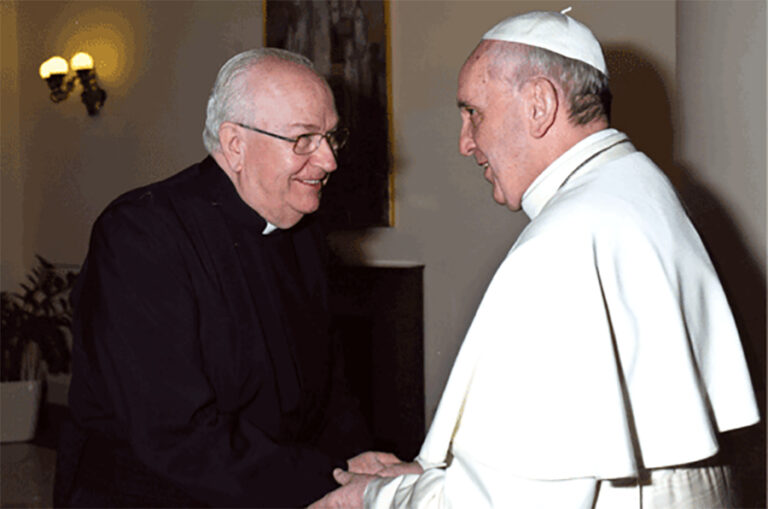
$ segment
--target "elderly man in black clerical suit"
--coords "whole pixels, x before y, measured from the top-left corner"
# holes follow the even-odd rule
[[[343,381],[337,352],[330,338],[326,276],[321,234],[308,214],[318,210],[322,187],[337,168],[336,154],[346,141],[347,131],[340,127],[331,90],[305,58],[280,49],[256,49],[235,56],[221,68],[208,103],[204,142],[211,156],[166,180],[124,194],[108,206],[94,224],[89,251],[73,295],[75,309],[73,373],[69,397],[73,421],[62,435],[55,493],[56,504],[78,507],[242,506],[253,507],[297,507],[315,500],[336,485],[330,471],[370,445],[368,433]]]

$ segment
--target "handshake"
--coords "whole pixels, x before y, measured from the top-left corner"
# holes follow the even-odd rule
[[[418,462],[403,462],[396,456],[390,453],[376,452],[366,452],[347,460],[348,471],[338,468],[333,471],[333,477],[341,486],[328,494],[308,507],[308,509],[354,509],[363,507],[363,496],[368,483],[375,479],[380,478],[394,477],[405,474],[420,474],[424,471]]]

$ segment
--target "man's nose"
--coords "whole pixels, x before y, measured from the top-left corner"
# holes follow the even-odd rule
[[[337,169],[337,165],[336,154],[332,148],[328,139],[324,137],[321,141],[319,146],[312,154],[312,156],[316,165],[329,173]]]
[[[462,126],[459,138],[459,151],[462,155],[467,156],[471,156],[475,150],[476,146],[473,134],[469,122],[463,121]]]

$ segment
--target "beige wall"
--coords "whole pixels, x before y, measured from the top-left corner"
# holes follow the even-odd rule
[[[679,125],[683,128],[676,131],[675,144],[676,160],[714,195],[727,214],[739,225],[748,251],[757,258],[765,275],[766,217],[765,195],[766,187],[766,117],[762,113],[766,112],[766,2],[758,0],[731,2],[705,2],[687,1],[679,3],[677,20],[678,38],[678,53],[677,80],[680,90],[684,90],[679,102]]]
[[[206,96],[218,67],[229,55],[261,43],[261,5],[248,2],[138,2],[2,2],[2,200],[2,289],[16,285],[37,251],[57,262],[80,264],[86,251],[89,228],[99,211],[121,191],[173,173],[204,155],[200,140]],[[349,259],[411,261],[425,264],[426,410],[429,421],[468,323],[497,264],[528,220],[522,213],[512,214],[492,201],[490,188],[475,165],[457,153],[459,122],[455,101],[456,73],[485,30],[503,18],[535,8],[558,10],[573,4],[572,16],[590,25],[605,45],[615,93],[615,125],[629,133],[639,147],[666,167],[676,182],[683,181],[683,171],[674,166],[672,120],[677,114],[676,88],[678,70],[676,4],[671,1],[534,2],[424,1],[392,1],[391,7],[393,122],[394,126],[396,226],[334,236],[335,248]],[[55,51],[73,51],[76,44],[92,45],[108,100],[100,117],[88,118],[77,95],[56,106],[48,100],[45,84],[36,76],[38,64]],[[737,175],[709,172],[705,183],[733,209],[736,227],[754,241],[749,252],[762,259],[765,202],[752,193],[754,181],[765,182],[765,159],[757,159]],[[708,140],[729,153],[744,150],[742,136]],[[689,133],[703,121],[682,115],[678,132]],[[754,111],[734,112],[736,122],[752,122]],[[750,37],[734,26],[728,37]],[[753,207],[739,200],[744,196],[762,205]],[[706,71],[717,77],[717,66]]]
[[[3,222],[0,226],[0,274],[2,281],[0,288],[5,289],[9,287],[8,282],[16,283],[19,279],[23,257],[23,234],[24,228],[21,213],[23,198],[23,174],[21,170],[20,145],[19,133],[20,129],[19,107],[18,58],[18,47],[16,34],[17,16],[15,4],[4,2],[0,4],[0,81],[0,113],[1,117],[0,130],[0,218]]]

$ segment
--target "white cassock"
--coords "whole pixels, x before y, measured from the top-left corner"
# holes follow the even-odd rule
[[[690,497],[692,508],[698,495],[685,490],[725,490],[724,481],[704,468],[671,469],[713,456],[718,450],[717,433],[754,424],[760,419],[735,323],[711,261],[668,180],[649,158],[635,149],[624,134],[608,128],[579,142],[548,167],[524,193],[522,206],[531,221],[514,244],[489,285],[461,347],[432,424],[417,460],[425,467],[425,473],[372,481],[365,492],[365,507],[451,507],[455,508],[512,507],[590,508],[594,507],[671,507],[669,500]],[[601,480],[642,477],[646,473],[654,479],[645,496],[637,489],[623,490]]]

